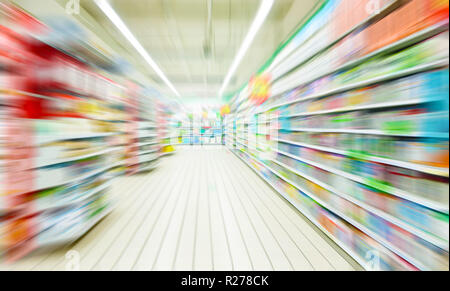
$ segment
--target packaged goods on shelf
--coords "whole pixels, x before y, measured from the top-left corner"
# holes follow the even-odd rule
[[[271,74],[271,97],[260,106],[251,105],[247,88],[236,94],[229,104],[231,120],[227,120],[226,145],[257,172],[282,195],[364,267],[370,269],[368,258],[373,251],[379,252],[381,270],[446,270],[449,264],[448,154],[449,150],[448,74],[448,4],[441,1],[381,1],[378,13],[367,13],[368,1],[328,1],[271,61],[262,74]]]
[[[193,143],[192,137],[193,131],[192,121],[192,117],[187,114],[184,118],[182,118],[181,122],[178,127],[180,132],[179,134],[181,134],[179,136],[181,139],[180,143],[185,145],[189,145]]]
[[[437,239],[436,241],[433,236],[429,238],[443,249],[448,249],[448,230],[444,228],[448,223],[448,215],[438,210],[434,210],[419,203],[421,200],[406,196],[402,197],[397,196],[395,191],[383,191],[378,189],[380,187],[374,183],[368,183],[366,179],[358,179],[358,176],[345,175],[338,172],[329,172],[328,168],[324,169],[317,164],[316,166],[303,162],[297,160],[287,156],[281,155],[276,159],[283,167],[288,166],[293,181],[298,177],[292,173],[302,175],[304,181],[312,181],[328,189],[332,195],[354,198],[364,203],[376,208],[376,211],[380,210],[396,218],[413,225],[419,230],[417,233],[432,233]],[[416,221],[413,220],[422,215],[423,219]]]
[[[431,102],[441,102],[441,104],[448,101],[448,86],[445,85],[445,81],[448,80],[448,70],[440,70],[435,72],[418,74],[378,85],[354,90],[335,95],[327,96],[313,100],[306,100],[287,105],[280,108],[280,117],[294,115],[304,116],[320,114],[324,114],[334,111],[353,111],[357,110],[396,107],[401,106],[416,105]]]
[[[105,175],[97,174],[99,175],[92,176],[75,183],[71,183],[39,191],[32,194],[35,204],[36,211],[42,211],[49,209],[63,208],[82,201],[91,197],[108,188],[110,183]]]
[[[361,159],[371,160],[387,164],[402,164],[398,162],[409,162],[406,167],[413,167],[427,172],[442,171],[448,174],[445,170],[448,166],[448,141],[440,139],[426,138],[400,137],[351,133],[326,133],[304,132],[280,132],[279,137],[281,142],[292,142],[302,146],[343,154]],[[422,167],[420,165],[435,167],[437,169]],[[413,165],[414,163],[419,165]]]
[[[37,218],[43,229],[37,236],[36,239],[38,244],[48,246],[66,244],[74,241],[78,238],[97,222],[99,218],[105,214],[109,209],[112,206],[110,202],[105,199],[106,196],[99,193],[97,197],[92,197],[91,199],[79,204],[74,208],[65,208],[45,213]]]
[[[357,181],[364,179],[365,183],[374,187],[378,187],[382,191],[388,191],[395,192],[395,188],[399,189],[405,192],[424,198],[442,205],[448,204],[448,189],[445,177],[441,177],[423,173],[413,170],[357,159],[350,157],[333,153],[329,153],[303,147],[280,143],[277,151],[282,154],[285,153],[297,157],[301,157],[301,161],[309,161],[313,164],[322,165],[326,168],[353,175]]]
[[[157,132],[157,136],[161,143],[160,151],[161,155],[166,154],[175,150],[172,144],[173,133],[171,132],[173,127],[171,126],[170,121],[171,121],[172,109],[167,105],[160,104],[157,108],[158,115],[157,118],[158,127]]]
[[[321,204],[279,177],[266,166],[249,157],[246,153],[236,153],[272,185],[277,191],[297,207],[306,216],[332,239],[349,253],[365,268],[371,269],[370,257],[367,256],[368,252],[374,252],[380,257],[380,263],[376,268],[379,270],[415,270],[416,268],[363,232],[354,227],[353,225],[344,221],[338,216],[329,211]]]
[[[129,167],[134,166],[139,169],[156,167],[160,142],[156,133],[156,109],[154,97],[158,92],[121,76],[113,59],[105,56],[96,59],[88,52],[97,51],[88,38],[82,42],[83,49],[53,38],[61,32],[55,31],[53,26],[44,28],[51,34],[47,37],[28,32],[33,25],[46,26],[15,6],[4,4],[0,9],[6,9],[5,20],[12,29],[0,25],[0,120],[0,242],[0,258],[11,261],[17,259],[37,248],[71,242],[80,237],[112,210],[114,206],[109,191],[114,178],[122,174],[131,172]],[[26,17],[30,26],[23,27],[22,17]]]
[[[325,6],[296,36],[286,47],[287,51],[292,50],[295,45],[301,43],[302,45],[296,47],[295,53],[281,61],[272,71],[274,80],[283,79],[272,87],[274,94],[279,94],[278,87],[282,86],[286,90],[292,89],[296,85],[304,83],[299,81],[306,77],[310,82],[322,75],[331,74],[348,61],[352,62],[375,53],[381,55],[386,52],[395,51],[394,43],[412,35],[417,37],[419,41],[441,31],[445,30],[445,22],[448,26],[448,5],[432,0],[414,0],[406,4],[399,1],[385,1],[376,3],[378,7],[373,7],[374,2],[368,1],[328,1]],[[353,20],[348,23],[341,15],[350,15]],[[378,9],[378,11],[369,17],[368,10]],[[409,42],[399,43],[400,47],[408,46]],[[383,17],[374,23],[370,23],[373,18],[379,18]],[[399,4],[404,5],[392,11]],[[436,26],[429,31],[430,26]],[[414,14],[418,17],[410,17]]]
[[[431,66],[431,69],[448,64],[448,40],[448,32],[444,32],[436,36],[421,43],[390,54],[373,57],[354,67],[333,73],[317,79],[309,77],[314,74],[313,65],[307,65],[300,75],[310,79],[304,81],[295,74],[294,82],[302,85],[277,99],[275,104],[281,104],[284,102],[289,102],[306,99],[311,99],[333,94],[334,92],[338,93],[349,90],[346,88],[355,89],[369,85],[375,85],[381,81],[389,81],[402,74],[406,75],[421,72],[424,67]],[[273,92],[276,95],[282,93],[277,88],[284,85],[274,85]],[[323,64],[316,65],[319,70],[323,70]],[[282,81],[276,83],[291,82],[290,80]],[[318,73],[317,76],[323,75],[323,73]]]

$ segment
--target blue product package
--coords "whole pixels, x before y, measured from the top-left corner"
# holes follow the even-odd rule
[[[280,124],[280,128],[285,129],[290,129],[291,127],[291,123],[289,118],[280,118],[279,120]]]
[[[449,131],[449,116],[448,107],[446,111],[435,112],[427,114],[426,118],[422,119],[421,130],[422,131],[426,133],[448,133]]]
[[[369,212],[367,221],[369,228],[381,235],[383,237],[389,237],[390,235],[390,225],[388,222],[381,218]]]
[[[421,206],[415,204],[407,201],[403,201],[402,203],[398,205],[399,207],[397,208],[398,212],[398,215],[403,218],[403,220],[407,221],[416,225],[418,224],[422,226],[427,226],[428,222],[429,224],[429,219],[424,210]]]
[[[435,100],[446,101],[447,105],[447,111],[448,109],[448,103],[449,89],[448,85],[449,79],[449,70],[448,69],[444,70],[441,70],[419,75],[423,79],[422,86],[420,86],[420,95],[429,100]],[[442,110],[442,108],[433,108],[437,110]]]
[[[426,86],[423,90],[425,91],[425,95],[428,100],[438,100],[434,102],[427,103],[427,108],[429,112],[438,113],[432,116],[432,118],[428,119],[424,122],[422,130],[426,132],[448,132],[449,128],[448,126],[449,122],[449,70],[447,69],[433,72],[425,75],[427,79]]]

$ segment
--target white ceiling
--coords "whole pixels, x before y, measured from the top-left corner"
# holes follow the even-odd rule
[[[194,100],[198,101],[216,99],[224,78],[247,32],[259,6],[261,0],[110,0],[110,4],[181,94],[181,100],[188,102]],[[240,89],[265,62],[297,26],[320,5],[323,0],[275,0],[271,12],[225,91],[225,95]],[[170,96],[174,95],[156,74],[142,59],[92,0],[81,0],[81,14],[75,17],[116,52],[132,63],[146,76],[152,79],[164,93]],[[35,1],[17,0],[16,2],[33,2],[44,10],[43,2],[58,2],[60,6],[65,6],[67,0],[47,0]],[[211,4],[211,21],[208,21],[208,8]]]

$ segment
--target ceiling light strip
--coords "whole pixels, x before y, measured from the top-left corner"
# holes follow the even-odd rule
[[[274,1],[272,0],[262,0],[261,4],[248,32],[238,52],[235,57],[231,66],[225,78],[221,88],[219,92],[219,97],[222,97],[224,91],[239,65],[246,53],[252,42],[266,18],[270,11]]]
[[[176,95],[176,96],[180,97],[179,93],[173,85],[168,79],[163,72],[139,42],[134,36],[119,16],[111,6],[107,0],[95,0],[96,4],[111,21],[134,47],[137,51],[152,68],[166,84]]]

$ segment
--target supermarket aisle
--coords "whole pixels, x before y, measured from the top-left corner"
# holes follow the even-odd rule
[[[232,153],[222,146],[179,147],[175,155],[164,158],[158,168],[151,173],[119,178],[112,189],[118,202],[116,209],[85,236],[74,244],[56,251],[33,255],[11,266],[2,266],[2,269],[64,270],[78,265],[81,270],[276,270],[351,270],[357,267],[329,244],[307,221]]]

